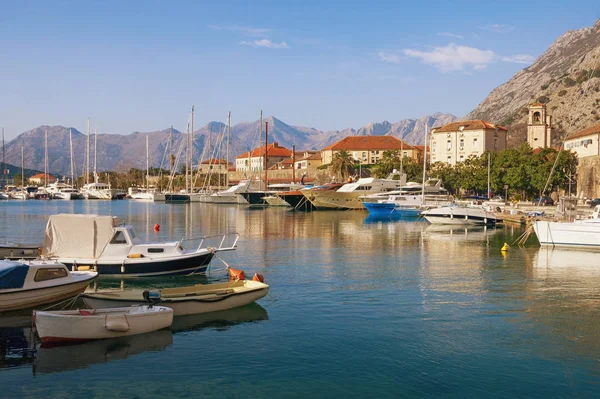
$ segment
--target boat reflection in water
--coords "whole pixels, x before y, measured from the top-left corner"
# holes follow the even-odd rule
[[[35,348],[33,340],[34,334],[31,328],[31,314],[27,315],[5,316],[0,316],[0,370],[24,367],[33,364]]]
[[[204,329],[213,328],[220,331],[225,331],[231,327],[239,324],[256,322],[264,320],[268,320],[267,310],[255,302],[245,306],[224,311],[174,317],[171,329],[174,333],[185,331],[199,330]]]
[[[74,345],[51,346],[41,345],[37,354],[33,369],[33,374],[46,374],[86,368],[94,364],[107,363],[114,360],[120,360],[149,351],[155,352],[164,350],[173,343],[172,333],[168,328],[149,333],[109,339],[97,340]]]

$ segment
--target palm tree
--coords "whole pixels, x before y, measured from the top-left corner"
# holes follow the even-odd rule
[[[333,173],[337,176],[341,176],[342,179],[345,179],[352,175],[354,171],[354,160],[350,154],[347,150],[341,150],[334,155],[331,165],[331,169]]]

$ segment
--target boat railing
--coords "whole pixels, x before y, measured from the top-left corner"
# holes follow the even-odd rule
[[[220,251],[224,251],[235,250],[237,247],[237,243],[239,239],[239,233],[228,233],[224,234],[200,237],[196,238],[182,238],[178,243],[184,247],[185,247],[185,243],[194,243],[200,241],[195,251],[197,252],[203,249],[210,249],[216,252]]]

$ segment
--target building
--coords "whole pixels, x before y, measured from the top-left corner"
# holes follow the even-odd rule
[[[41,185],[46,183],[50,184],[56,182],[57,178],[49,174],[40,173],[30,177],[28,180],[31,184],[37,185]]]
[[[312,176],[316,171],[318,167],[322,165],[322,157],[321,152],[315,151],[305,151],[304,153],[296,155],[296,160],[294,163],[294,168],[301,173],[305,173]]]
[[[380,161],[385,151],[396,151],[400,152],[405,156],[417,159],[418,150],[412,146],[392,136],[348,136],[323,149],[321,153],[322,164],[331,164],[336,153],[342,150],[348,151],[355,161],[365,164],[374,164]]]
[[[505,149],[508,129],[482,120],[469,120],[465,121],[453,122],[438,128],[431,129],[430,148],[430,163],[443,162],[453,165],[466,159],[470,156],[480,156],[486,151],[499,151]]]
[[[200,173],[209,173],[211,172],[216,173],[226,173],[233,165],[232,163],[228,163],[223,159],[208,159],[210,160],[203,161],[200,165]]]
[[[528,106],[529,112],[527,130],[527,140],[529,144],[533,149],[538,148],[545,148],[551,146],[551,141],[552,121],[550,116],[546,114],[546,105],[541,103],[535,103]]]
[[[235,164],[236,171],[240,171],[244,172],[249,171],[259,171],[264,170],[264,162],[265,146],[261,146],[236,157],[236,166]],[[277,142],[267,145],[267,168],[268,168],[289,158],[292,156],[292,151],[284,147],[280,147]]]
[[[574,152],[581,158],[600,155],[600,124],[598,124],[568,136],[564,144],[566,149]]]

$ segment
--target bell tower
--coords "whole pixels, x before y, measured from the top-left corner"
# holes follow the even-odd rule
[[[538,148],[545,148],[551,146],[551,131],[552,127],[551,120],[551,116],[546,114],[546,105],[541,103],[535,103],[528,106],[529,112],[527,130],[527,139],[529,144],[533,149]]]

